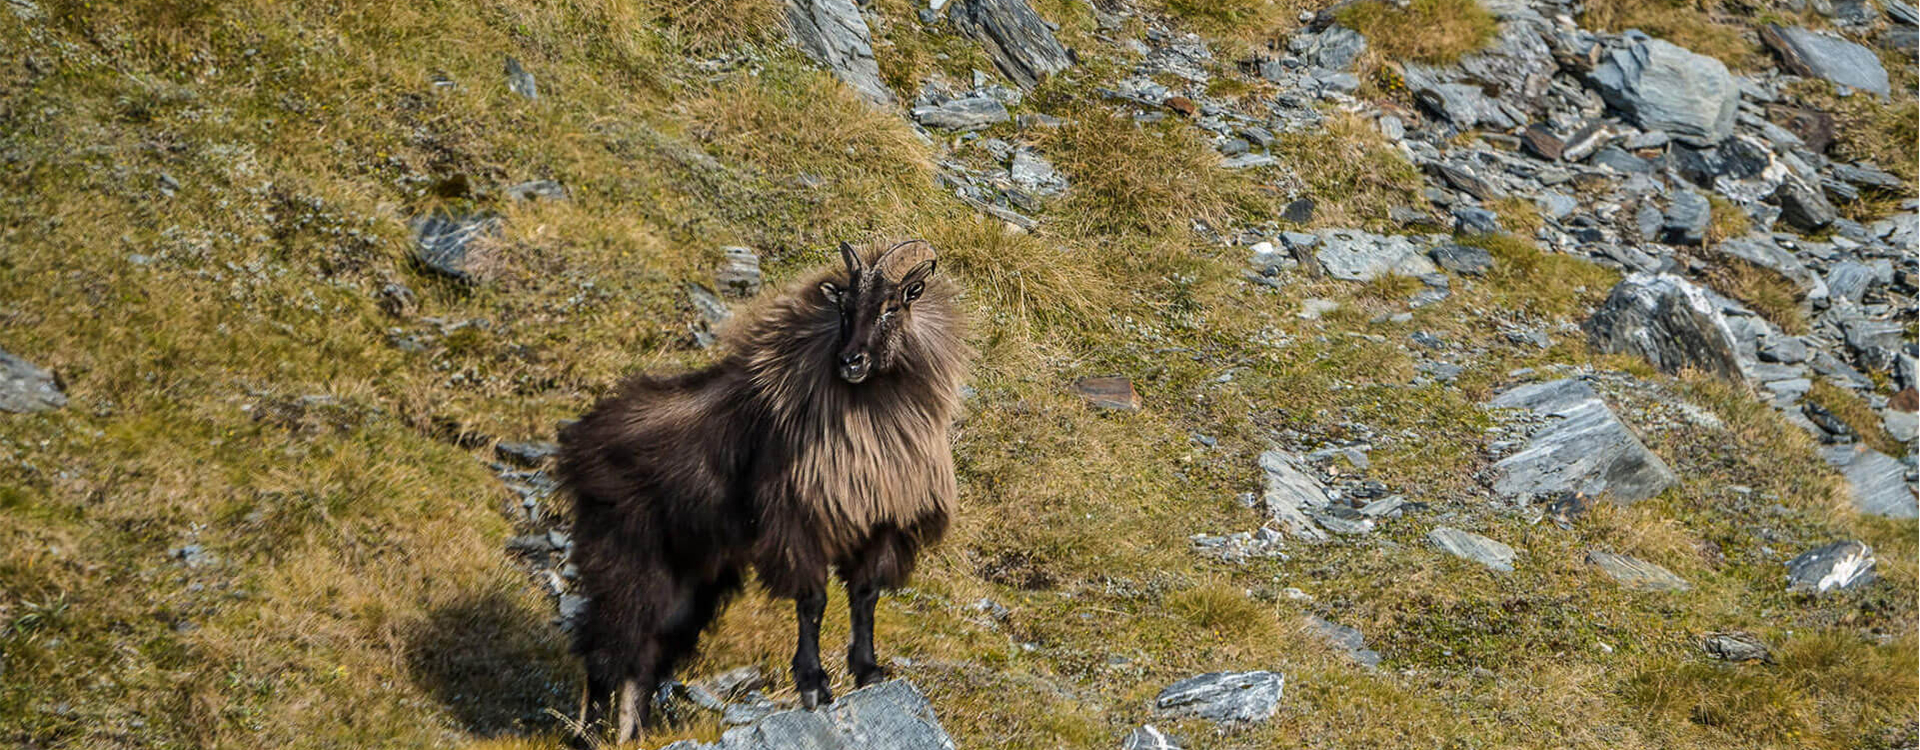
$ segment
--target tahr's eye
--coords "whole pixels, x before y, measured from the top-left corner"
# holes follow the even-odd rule
[[[924,291],[924,282],[915,281],[909,285],[903,290],[902,297],[903,301],[910,302],[917,300]]]

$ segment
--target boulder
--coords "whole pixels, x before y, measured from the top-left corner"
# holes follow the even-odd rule
[[[1719,309],[1702,289],[1676,275],[1635,272],[1616,285],[1605,302],[1584,325],[1591,344],[1601,352],[1634,354],[1644,357],[1664,372],[1674,373],[1687,368],[1699,369],[1742,383],[1745,379],[1733,333]]]
[[[1428,531],[1427,539],[1437,547],[1455,556],[1480,563],[1499,572],[1509,572],[1513,571],[1514,550],[1507,545],[1480,535],[1446,527],[1439,527]]]
[[[1643,129],[1665,131],[1684,142],[1700,146],[1714,145],[1732,134],[1739,94],[1738,86],[1724,64],[1714,58],[1696,54],[1674,44],[1630,32],[1623,46],[1608,51],[1600,64],[1591,73],[1591,81],[1609,105],[1627,114]]]
[[[64,407],[69,401],[51,373],[19,357],[0,349],[0,411],[23,413],[48,411]]]
[[[1674,191],[1668,210],[1664,213],[1659,235],[1660,242],[1677,245],[1700,245],[1704,242],[1706,230],[1711,218],[1711,207],[1708,199],[1695,191],[1679,188]]]
[[[1048,25],[1026,0],[955,0],[948,9],[948,18],[962,33],[982,44],[995,65],[1007,78],[1023,88],[1030,88],[1051,75],[1067,68],[1073,63],[1072,54],[1056,38]]]
[[[1819,594],[1856,587],[1874,580],[1876,560],[1872,548],[1863,542],[1855,540],[1836,541],[1807,551],[1788,562],[1788,591]]]
[[[1769,24],[1761,30],[1761,38],[1780,58],[1784,68],[1798,75],[1825,79],[1833,83],[1883,96],[1890,96],[1891,90],[1888,74],[1875,53],[1866,47],[1837,37],[1821,34],[1805,28]]]
[[[848,84],[864,99],[876,105],[890,105],[894,100],[893,94],[883,83],[873,52],[870,30],[854,0],[785,0],[785,11],[790,37],[793,43]]]
[[[1268,671],[1208,673],[1181,680],[1163,690],[1154,701],[1156,710],[1167,717],[1197,716],[1221,723],[1263,722],[1275,713],[1283,692],[1285,681],[1284,675]]]
[[[701,743],[685,740],[665,746],[674,750],[860,750],[883,747],[892,750],[954,750],[955,745],[933,714],[931,706],[917,689],[905,680],[894,680],[853,691],[818,711],[796,710],[779,711],[756,719],[751,724],[728,729],[717,743]]]
[[[1494,492],[1502,497],[1524,499],[1573,493],[1588,497],[1606,496],[1617,502],[1629,503],[1653,497],[1678,482],[1677,477],[1658,455],[1652,453],[1585,382],[1570,378],[1515,387],[1496,396],[1488,405],[1498,408],[1524,409],[1555,420],[1534,433],[1521,450],[1496,462]]]

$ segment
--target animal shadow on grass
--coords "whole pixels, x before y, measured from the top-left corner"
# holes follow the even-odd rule
[[[551,732],[562,726],[554,711],[569,713],[565,696],[578,688],[563,636],[545,616],[497,592],[459,601],[432,611],[425,622],[407,637],[407,666],[413,680],[443,704],[467,732],[482,737]]]

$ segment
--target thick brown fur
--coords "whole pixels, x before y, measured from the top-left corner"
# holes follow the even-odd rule
[[[816,633],[830,568],[846,582],[857,606],[865,602],[866,643],[850,647],[849,662],[863,684],[879,673],[871,648],[871,608],[878,591],[905,584],[921,549],[939,540],[946,528],[956,492],[948,430],[970,358],[953,284],[933,272],[932,249],[921,242],[869,246],[845,269],[822,269],[801,279],[764,305],[740,314],[723,337],[725,355],[711,367],[675,376],[635,376],[561,433],[560,476],[574,501],[574,558],[591,602],[576,627],[575,649],[587,663],[585,724],[594,725],[619,685],[639,690],[639,718],[645,720],[647,699],[694,648],[700,633],[741,584],[748,565],[772,594],[798,601],[802,641],[795,657],[796,683],[831,700],[809,640],[808,619]],[[859,358],[872,353],[871,375],[851,383],[835,367],[856,344]],[[842,309],[841,299],[864,301],[865,317]],[[918,296],[901,302],[904,273]],[[615,740],[631,738],[632,728],[620,726]],[[849,345],[850,334],[869,338]]]

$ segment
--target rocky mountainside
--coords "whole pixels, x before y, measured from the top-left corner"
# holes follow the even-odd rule
[[[1916,200],[1916,10],[1900,0],[1766,0],[1678,5],[1642,0],[880,0],[492,1],[456,7],[373,4],[8,2],[0,17],[0,161],[0,561],[0,736],[21,747],[552,746],[565,737],[580,675],[564,644],[581,599],[565,504],[550,475],[554,430],[627,374],[707,364],[730,317],[823,261],[839,239],[924,236],[965,291],[981,356],[956,432],[962,499],[954,530],[908,589],[882,601],[877,642],[897,679],[802,712],[785,673],[790,608],[753,592],[706,636],[699,659],[656,697],[667,720],[647,748],[1033,747],[1916,747],[1917,347],[1920,205]],[[835,605],[828,640],[848,630]]]

